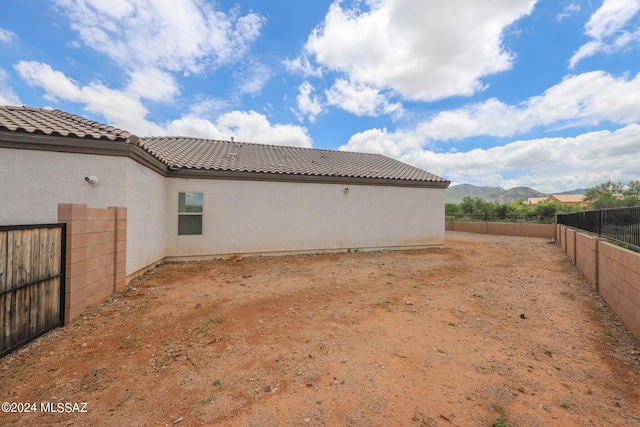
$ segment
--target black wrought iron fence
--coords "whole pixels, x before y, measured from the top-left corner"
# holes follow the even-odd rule
[[[564,225],[586,231],[618,242],[632,246],[637,250],[640,250],[640,207],[621,208],[585,211],[569,214],[557,214],[557,222]]]

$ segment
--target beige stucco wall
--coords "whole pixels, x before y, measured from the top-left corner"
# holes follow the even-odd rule
[[[166,178],[134,161],[129,160],[127,175],[128,182],[126,198],[126,206],[128,210],[127,245],[127,276],[149,266],[165,257],[168,214],[165,208],[166,204]]]
[[[166,211],[172,214],[167,225],[167,257],[272,253],[332,250],[397,248],[419,246],[440,245],[444,243],[444,189],[434,189],[332,184],[185,179],[169,179],[167,183],[167,202]],[[177,236],[178,192],[203,192],[204,196],[203,236]]]
[[[356,249],[360,250],[420,247],[444,244],[444,190],[404,187],[199,179],[166,178],[129,158],[124,157],[18,149],[2,149],[0,157],[0,225],[57,223],[58,203],[86,204],[89,208],[126,207],[128,213],[126,271],[128,276],[167,257],[222,256],[237,254],[259,254]],[[178,236],[178,193],[183,191],[204,192],[203,236]],[[83,179],[91,175],[99,176],[100,185],[93,187]]]
[[[57,223],[58,203],[83,203],[96,208],[105,208],[109,206],[125,206],[126,200],[127,165],[128,159],[120,157],[112,157],[93,155],[14,149],[0,149],[0,224],[11,225],[50,223]],[[101,180],[100,185],[92,187],[83,178],[96,174]]]
[[[123,157],[17,149],[2,149],[0,155],[0,225],[12,225],[57,223],[58,203],[81,203],[93,208],[128,207],[129,219],[127,250],[127,275],[132,273],[164,257],[166,213],[164,209],[165,203],[165,185],[163,177],[130,159]],[[101,183],[94,187],[88,184],[84,178],[92,175],[99,177]]]

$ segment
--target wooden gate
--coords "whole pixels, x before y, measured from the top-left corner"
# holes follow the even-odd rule
[[[46,224],[30,226],[0,226],[0,357],[23,345],[41,335],[63,324],[64,319],[65,247],[65,224]]]

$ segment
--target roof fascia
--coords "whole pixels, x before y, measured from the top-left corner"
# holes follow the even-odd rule
[[[73,153],[112,156],[127,157],[162,175],[167,176],[167,166],[149,154],[140,147],[122,140],[104,140],[94,139],[21,133],[8,131],[0,131],[0,148],[25,149],[29,150]]]
[[[199,179],[215,179],[234,180],[257,181],[287,182],[306,183],[316,183],[350,185],[362,185],[383,186],[446,189],[449,185],[449,181],[440,182],[436,181],[418,181],[393,179],[349,177],[293,174],[237,171],[226,171],[182,168],[176,171],[171,171],[168,176],[174,178]]]

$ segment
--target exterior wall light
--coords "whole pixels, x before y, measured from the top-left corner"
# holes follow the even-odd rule
[[[94,187],[100,184],[100,180],[97,176],[93,175],[91,176],[89,176],[85,177],[85,181],[90,185]]]
[[[348,187],[345,187],[344,190],[345,195],[346,194],[350,191]]]

